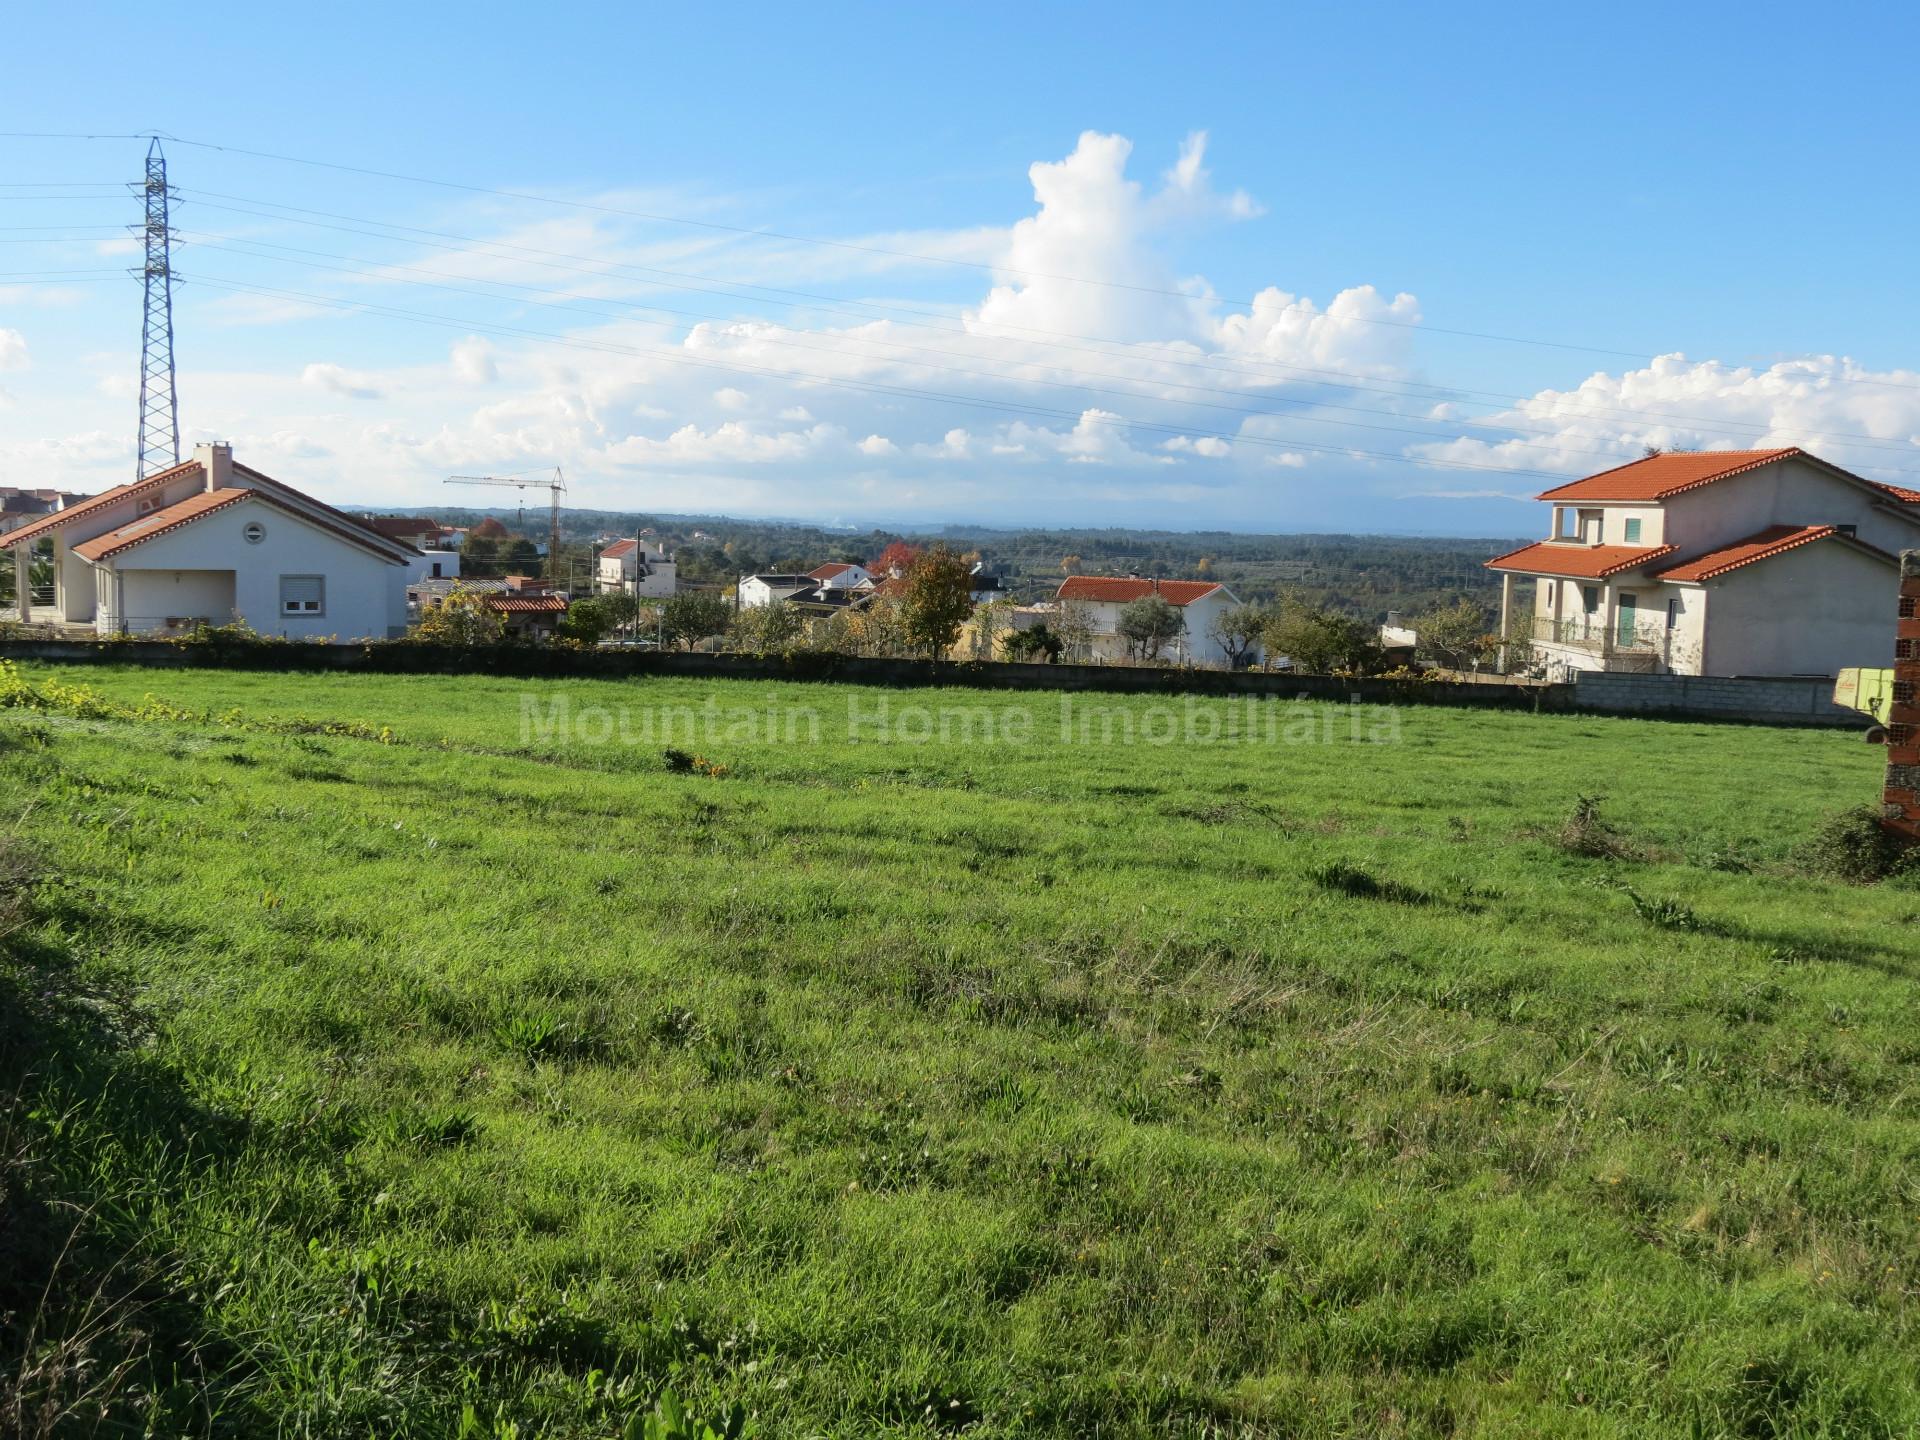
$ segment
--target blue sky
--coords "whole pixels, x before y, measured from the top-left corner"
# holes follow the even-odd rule
[[[137,8],[28,6],[11,18],[0,131],[169,132],[177,210],[182,426],[331,499],[429,506],[446,472],[565,464],[581,503],[870,520],[956,519],[1510,534],[1539,528],[1524,498],[1553,476],[1605,468],[1644,446],[1802,443],[1867,473],[1920,486],[1920,327],[1911,63],[1920,24],[1905,7],[1060,7],[555,7],[508,21],[449,6],[196,7],[159,25]],[[135,214],[110,185],[138,173],[139,142],[3,138],[0,167],[0,298],[0,483],[104,486],[130,469],[139,299],[117,227]],[[571,201],[557,205],[244,156],[239,147]],[[641,214],[845,242],[856,250],[640,218]]]

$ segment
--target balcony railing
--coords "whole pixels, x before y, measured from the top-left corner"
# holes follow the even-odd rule
[[[1579,652],[1602,662],[1603,669],[1654,671],[1672,665],[1674,632],[1659,622],[1605,625],[1599,616],[1583,616],[1556,621],[1548,617],[1534,617],[1531,638],[1538,645]]]

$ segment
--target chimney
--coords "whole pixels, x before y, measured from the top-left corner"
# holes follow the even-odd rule
[[[200,466],[205,477],[205,489],[210,492],[233,487],[231,443],[203,442],[195,445],[194,460]]]

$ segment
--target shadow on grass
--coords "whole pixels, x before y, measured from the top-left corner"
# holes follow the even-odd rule
[[[0,1214],[0,1433],[22,1436],[247,1433],[263,1419],[226,1389],[239,1358],[206,1333],[169,1257],[151,1250],[138,1216],[177,1169],[166,1158],[225,1149],[240,1137],[194,1103],[165,1072],[133,1051],[143,1022],[125,994],[81,980],[67,952],[26,931],[37,873],[17,844],[0,838]]]

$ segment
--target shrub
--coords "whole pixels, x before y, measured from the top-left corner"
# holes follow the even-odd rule
[[[1600,816],[1600,807],[1605,797],[1581,795],[1577,797],[1572,811],[1553,838],[1559,847],[1573,854],[1595,858],[1620,858],[1628,854],[1631,848],[1622,836]]]
[[[1868,884],[1902,876],[1920,875],[1920,847],[1902,839],[1886,826],[1873,807],[1861,805],[1844,810],[1823,820],[1804,850],[1809,869],[1854,884]]]

